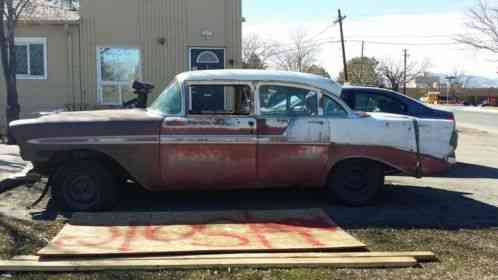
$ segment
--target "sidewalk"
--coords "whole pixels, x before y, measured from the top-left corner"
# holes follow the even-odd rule
[[[28,167],[28,163],[22,160],[19,154],[19,148],[16,146],[11,146],[0,144],[0,181],[1,181],[16,174],[21,172]]]

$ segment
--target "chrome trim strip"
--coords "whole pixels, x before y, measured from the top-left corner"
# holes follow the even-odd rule
[[[65,137],[43,138],[33,139],[26,142],[34,145],[126,145],[159,144],[159,137],[152,135],[139,135],[135,136],[99,136],[77,137]]]
[[[43,138],[33,139],[28,141],[29,144],[38,145],[136,145],[159,144],[252,144],[273,145],[277,144],[284,145],[329,145],[329,143],[317,142],[314,143],[294,141],[285,137],[259,138],[255,135],[164,135],[160,136],[146,135],[139,135],[135,136],[100,136],[78,137],[65,137]]]
[[[244,135],[174,135],[161,135],[161,144],[251,144],[274,145],[314,145],[316,146],[321,145],[328,146],[330,143],[316,142],[315,143],[309,142],[302,142],[290,140],[286,138],[279,137],[271,138],[266,137],[264,138],[259,138],[255,136],[251,135],[244,136]]]
[[[160,140],[161,144],[257,144],[257,137],[252,135],[161,135]]]

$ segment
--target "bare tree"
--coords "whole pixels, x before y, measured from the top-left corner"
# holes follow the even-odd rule
[[[308,73],[317,75],[325,77],[330,79],[331,77],[327,70],[322,66],[320,65],[314,64],[303,71],[306,73]]]
[[[16,66],[17,68],[15,41],[16,27],[19,19],[25,15],[34,13],[38,7],[38,6],[42,4],[42,0],[0,0],[0,10],[3,20],[0,20],[0,54],[3,73],[5,81],[5,86],[7,94],[7,103],[6,114],[7,124],[11,121],[19,119],[20,113],[20,107],[18,99],[16,72]]]
[[[452,72],[447,75],[447,78],[450,78],[450,87],[453,88],[464,88],[472,79],[472,77],[467,75],[465,71],[458,68],[454,68]]]
[[[259,35],[255,34],[250,34],[243,39],[242,53],[243,67],[251,69],[265,69],[268,67],[270,60],[274,58],[278,51],[278,43],[268,40],[262,39]]]
[[[379,72],[386,83],[387,81],[387,86],[396,91],[400,90],[401,86],[404,82],[404,63],[400,60],[385,59],[380,62]],[[428,69],[430,65],[430,61],[426,60],[422,63],[412,62],[408,63],[406,67],[406,82],[408,83],[414,80]]]
[[[299,29],[291,34],[291,42],[290,47],[285,49],[283,48],[280,49],[275,57],[276,66],[281,69],[291,71],[306,72],[306,69],[309,69],[316,62],[317,58],[317,54],[319,50],[319,45],[315,42],[310,41],[307,37],[306,33],[303,29]]]
[[[469,10],[467,16],[467,20],[465,24],[468,30],[466,34],[459,35],[456,39],[456,41],[473,47],[479,49],[489,51],[498,55],[498,5],[496,2],[491,5],[490,6],[486,0],[479,0],[479,1],[476,7]]]

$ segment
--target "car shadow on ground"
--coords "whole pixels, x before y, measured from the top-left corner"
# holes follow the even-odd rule
[[[464,163],[459,163],[453,166],[445,177],[449,178],[464,179],[498,179],[498,168],[489,167],[480,165]]]
[[[356,208],[345,207],[338,204],[328,204],[323,191],[315,190],[262,190],[219,192],[178,192],[152,193],[141,190],[131,184],[123,194],[115,212],[158,212],[248,210],[275,210],[321,208],[325,210],[333,219],[337,223],[347,229],[378,227],[401,228],[411,229],[417,228],[458,230],[459,229],[481,229],[498,227],[498,207],[481,202],[473,199],[466,193],[423,187],[392,185],[387,186],[376,204],[368,207]],[[32,214],[34,220],[54,220],[59,214],[50,201],[47,210]],[[64,216],[70,217],[72,213],[65,213]]]

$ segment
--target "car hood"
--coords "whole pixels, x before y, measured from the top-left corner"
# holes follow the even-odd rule
[[[142,121],[155,119],[159,118],[159,116],[142,109],[124,109],[120,110],[109,110],[91,111],[69,112],[62,112],[52,113],[33,119],[20,120],[12,122],[9,126],[12,127],[27,125],[43,124],[50,123],[70,123],[103,122],[137,121]]]

